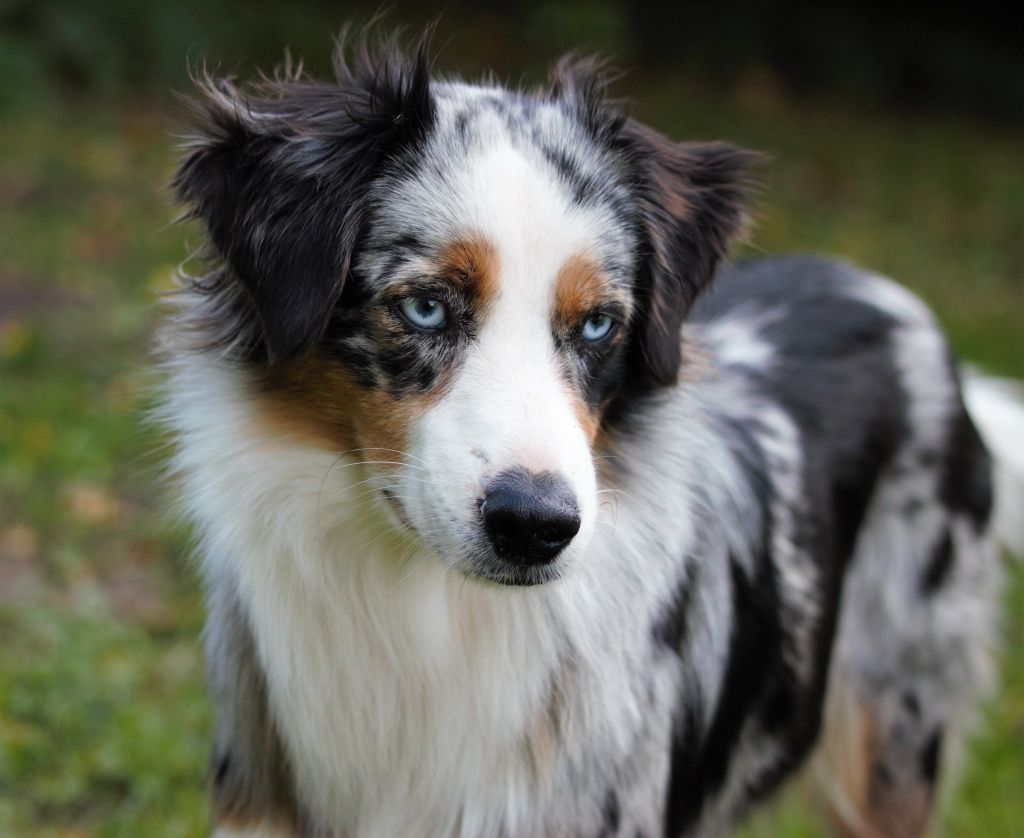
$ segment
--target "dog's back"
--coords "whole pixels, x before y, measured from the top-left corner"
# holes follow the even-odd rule
[[[756,429],[765,423],[763,404],[779,407],[792,421],[793,437],[767,434],[760,449],[788,453],[788,461],[767,467],[768,505],[785,509],[787,474],[796,510],[788,537],[773,541],[780,588],[796,601],[779,609],[784,632],[798,649],[805,630],[804,650],[792,654],[806,666],[828,662],[828,639],[835,630],[825,703],[812,693],[805,708],[790,703],[789,743],[800,743],[823,710],[825,733],[817,767],[838,819],[858,835],[922,835],[932,806],[941,765],[953,764],[978,698],[990,684],[998,566],[988,531],[992,499],[989,457],[965,409],[952,356],[931,315],[918,300],[894,283],[833,262],[789,258],[764,260],[726,271],[693,314],[719,362],[710,383],[717,415],[734,415],[734,428]]]

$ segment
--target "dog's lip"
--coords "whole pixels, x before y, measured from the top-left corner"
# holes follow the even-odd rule
[[[538,567],[524,568],[502,562],[499,570],[488,566],[494,564],[493,559],[489,559],[486,565],[480,562],[474,562],[470,569],[462,571],[466,576],[475,581],[484,583],[489,586],[509,588],[538,587],[550,584],[558,581],[563,577],[563,573],[549,565]]]

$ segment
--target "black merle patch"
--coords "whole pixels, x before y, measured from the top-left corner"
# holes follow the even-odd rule
[[[577,161],[572,158],[565,150],[544,142],[543,137],[537,136],[536,141],[544,157],[565,185],[569,188],[572,202],[577,205],[597,202],[601,193],[601,185],[582,171]]]
[[[962,403],[958,403],[949,421],[947,429],[947,441],[941,467],[939,494],[941,500],[950,511],[966,516],[978,532],[984,531],[990,517],[993,501],[993,495],[990,457],[975,427]]]
[[[600,830],[598,834],[604,838],[609,838],[617,834],[619,830],[621,822],[621,808],[618,796],[614,790],[609,790],[606,794],[602,808],[601,825]]]
[[[949,576],[954,566],[954,546],[950,529],[946,528],[936,545],[922,577],[920,585],[921,593],[926,596],[933,595],[942,588]]]
[[[915,719],[920,718],[922,710],[920,700],[914,691],[908,691],[903,694],[901,703],[908,715]]]
[[[231,758],[229,753],[225,753],[218,755],[214,755],[212,762],[213,767],[211,772],[213,784],[215,788],[220,789],[226,784],[231,768]]]
[[[670,600],[664,607],[660,616],[654,622],[651,629],[653,639],[663,647],[675,653],[680,653],[688,632],[688,623],[693,594],[699,583],[699,567],[691,562],[690,572],[682,576]]]
[[[933,784],[937,781],[941,760],[942,740],[942,729],[935,731],[929,738],[921,752],[920,762],[921,774],[928,783]]]
[[[699,745],[687,737],[674,741],[664,820],[666,835],[679,835],[696,821],[704,804],[723,783],[741,733],[769,688],[770,682],[785,670],[780,657],[782,644],[778,595],[773,567],[766,554],[758,557],[756,577],[749,580],[736,559],[730,559],[734,606],[733,634],[720,698],[711,727]]]

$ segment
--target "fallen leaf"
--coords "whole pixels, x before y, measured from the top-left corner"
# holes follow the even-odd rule
[[[123,511],[123,505],[117,496],[107,487],[85,484],[77,484],[66,490],[66,499],[68,510],[71,516],[80,523],[93,524],[104,524],[113,522],[120,518]]]

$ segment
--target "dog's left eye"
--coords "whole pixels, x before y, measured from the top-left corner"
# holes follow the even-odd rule
[[[587,342],[594,343],[602,340],[609,335],[614,325],[614,320],[610,315],[602,313],[593,313],[583,324],[580,333],[581,339]]]
[[[413,296],[402,299],[398,305],[399,310],[404,318],[413,326],[420,329],[433,331],[442,328],[446,322],[446,309],[443,303],[434,298],[423,296]]]

